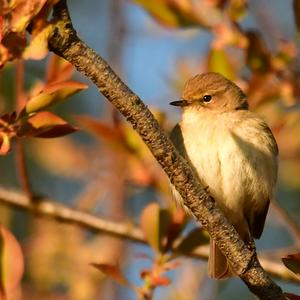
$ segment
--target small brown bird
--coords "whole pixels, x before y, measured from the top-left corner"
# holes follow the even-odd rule
[[[256,114],[248,110],[248,103],[245,95],[238,86],[218,73],[206,73],[192,77],[186,84],[183,91],[181,100],[172,102],[169,104],[182,107],[182,121],[176,125],[171,134],[171,139],[178,150],[189,162],[203,187],[207,187],[220,208],[246,243],[252,243],[253,238],[259,239],[262,233],[270,201],[274,192],[277,176],[277,162],[278,148],[271,131],[265,122]],[[217,279],[225,278],[234,275],[226,259],[213,241],[211,239],[208,271],[210,276]],[[183,202],[178,192],[173,191],[177,200],[181,205]]]

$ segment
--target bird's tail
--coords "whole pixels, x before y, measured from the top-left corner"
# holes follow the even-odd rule
[[[210,253],[208,261],[208,273],[211,278],[218,279],[225,279],[234,275],[232,271],[231,270],[226,258],[221,252],[218,247],[212,239],[210,239]]]

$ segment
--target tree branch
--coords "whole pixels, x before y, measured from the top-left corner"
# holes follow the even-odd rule
[[[40,199],[36,203],[32,203],[29,197],[24,193],[14,191],[0,187],[0,202],[5,205],[31,212],[42,217],[48,217],[66,223],[74,224],[88,230],[100,232],[123,239],[143,244],[147,244],[142,231],[138,228],[130,224],[118,222],[109,221],[85,212],[70,208],[52,199]],[[263,256],[261,256],[260,259],[265,270],[273,276],[278,279],[300,284],[300,279],[286,268],[283,264]],[[209,251],[208,246],[202,246],[187,256],[190,257],[207,260]],[[181,254],[186,256],[186,254]]]
[[[281,288],[274,283],[262,268],[256,256],[255,252],[248,249],[233,227],[224,216],[209,193],[201,187],[188,164],[178,153],[170,141],[161,130],[152,114],[138,96],[129,89],[102,58],[83,42],[78,37],[71,22],[65,0],[61,0],[54,6],[53,19],[54,29],[49,38],[49,49],[74,65],[78,71],[84,74],[94,82],[102,94],[116,107],[139,134],[169,177],[171,182],[182,196],[185,205],[208,232],[223,253],[228,259],[233,269],[255,295],[260,299],[284,299]]]

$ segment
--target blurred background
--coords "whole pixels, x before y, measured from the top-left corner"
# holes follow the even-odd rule
[[[177,243],[169,237],[170,231],[163,231],[164,220],[152,220],[157,214],[171,219],[168,225],[173,231],[175,222],[180,228],[176,233],[176,238],[188,237],[196,225],[192,220],[188,220],[173,204],[166,177],[139,138],[108,102],[86,78],[75,72],[73,79],[90,85],[88,89],[55,106],[52,110],[81,129],[76,133],[55,139],[25,139],[25,149],[30,185],[34,194],[124,225],[141,226],[149,245],[144,245],[115,238],[107,234],[91,232],[76,226],[41,217],[0,204],[0,221],[11,230],[20,242],[25,256],[25,275],[23,279],[20,299],[69,299],[80,300],[103,299],[170,299],[182,300],[205,299],[254,299],[240,279],[214,281],[207,278],[206,261],[188,257],[197,245],[182,246],[181,252],[187,256],[172,255]],[[105,59],[125,82],[151,109],[164,129],[169,132],[179,119],[179,111],[167,103],[179,98],[184,82],[193,75],[207,71],[216,71],[235,81],[247,94],[251,109],[262,115],[271,128],[280,147],[280,170],[275,204],[271,207],[263,236],[257,243],[259,253],[280,264],[282,256],[299,251],[300,201],[300,108],[299,104],[300,88],[299,34],[300,26],[300,1],[260,0],[198,0],[143,0],[83,1],[73,0],[68,3],[73,23],[81,38]],[[0,72],[0,113],[11,111],[15,106],[16,64],[11,62]],[[9,154],[0,158],[1,189],[21,190],[17,151],[13,148]],[[54,56],[50,54],[42,60],[26,60],[25,66],[24,88],[29,91],[44,77]],[[119,270],[108,271],[103,269],[103,264],[119,266],[122,273],[132,284],[120,285],[116,274]],[[275,278],[284,291],[300,294],[299,284]],[[207,234],[200,232],[202,245],[208,242]],[[136,288],[144,292],[144,298],[137,298]],[[156,248],[153,236],[165,246]],[[162,237],[155,237],[155,230],[165,233]],[[101,264],[99,272],[91,263]],[[145,222],[154,225],[150,230]],[[164,239],[171,240],[168,246]]]

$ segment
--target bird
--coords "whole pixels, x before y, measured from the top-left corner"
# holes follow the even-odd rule
[[[270,129],[264,120],[256,113],[250,111],[246,96],[236,84],[219,73],[209,72],[196,75],[186,82],[180,100],[170,102],[171,105],[180,107],[182,111],[180,122],[176,124],[170,134],[170,138],[178,151],[190,165],[202,186],[207,189],[228,220],[233,225],[243,241],[248,245],[253,245],[255,239],[259,239],[262,234],[268,209],[276,187],[278,164],[278,147],[275,139]],[[235,275],[229,263],[214,241],[210,238],[210,252],[208,262],[208,275],[215,279],[225,279]],[[182,198],[173,186],[173,192],[177,202],[184,206]]]

